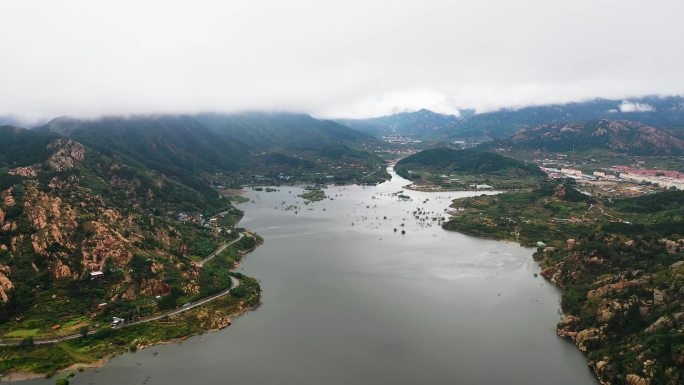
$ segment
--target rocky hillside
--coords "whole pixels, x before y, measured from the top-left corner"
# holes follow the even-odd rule
[[[195,221],[176,221],[177,212],[185,211],[198,213],[222,211],[240,216],[227,200],[206,199],[195,190],[140,164],[128,163],[117,157],[110,157],[80,142],[43,133],[4,127],[3,159],[0,165],[0,336],[12,337],[11,330],[30,330],[39,335],[58,331],[59,326],[77,320],[84,325],[109,321],[113,315],[127,317],[153,312],[165,307],[175,307],[199,295],[203,289],[202,270],[192,262],[208,254],[217,245],[232,236],[215,228],[208,228]],[[26,149],[33,149],[31,156],[24,156]],[[103,272],[93,279],[92,272]]]
[[[612,120],[629,120],[664,129],[684,140],[684,97],[678,96],[672,97],[643,97],[624,100],[596,99],[580,102],[534,106],[511,109],[502,109],[473,115],[462,120],[448,135],[453,138],[470,138],[482,140],[488,140],[507,137],[521,130],[547,123],[562,123],[605,119]]]
[[[561,304],[565,316],[557,326],[557,332],[587,354],[589,365],[603,384],[682,384],[684,376],[684,191],[670,191],[611,203],[594,200],[578,192],[570,184],[548,185],[534,191],[468,198],[454,201],[459,213],[443,226],[447,229],[484,237],[511,240],[538,249],[534,255],[542,268],[541,275],[563,290]]]
[[[544,149],[548,151],[563,151],[600,149],[637,155],[679,155],[684,153],[684,141],[677,138],[662,130],[636,122],[624,121],[599,120],[579,123],[554,123],[538,125],[532,128],[525,129],[506,139],[484,145],[489,147],[494,146],[512,147],[518,149]]]

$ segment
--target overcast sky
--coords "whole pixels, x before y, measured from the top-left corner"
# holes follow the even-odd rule
[[[570,1],[536,0],[401,1],[350,0],[330,1],[277,0],[179,1],[168,0],[126,1],[1,0],[0,5],[0,115],[16,115],[31,118],[49,118],[57,115],[96,116],[102,114],[152,113],[269,109],[307,112],[320,117],[366,117],[422,108],[455,113],[461,108],[490,109],[603,97],[618,98],[648,94],[684,95],[684,0],[574,0]]]

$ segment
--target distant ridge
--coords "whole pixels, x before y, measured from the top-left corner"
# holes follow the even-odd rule
[[[461,116],[442,114],[425,109],[413,112],[406,112],[380,117],[365,119],[347,119],[337,120],[339,123],[377,137],[395,135],[417,137],[428,137],[445,132],[445,131],[453,128],[462,118]]]
[[[354,130],[330,120],[319,120],[305,114],[278,112],[243,112],[245,113],[226,114],[210,113],[194,115],[195,119],[226,140],[241,142],[254,149],[260,149],[286,146],[290,147],[317,148],[328,145],[339,144],[352,144],[375,140],[370,135]]]
[[[637,122],[625,121],[597,120],[580,123],[549,123],[522,130],[509,138],[495,141],[494,146],[512,147],[518,149],[544,149],[550,151],[562,151],[600,149],[637,155],[679,155],[684,154],[684,142],[665,131]],[[492,147],[492,144],[484,144],[485,147]]]

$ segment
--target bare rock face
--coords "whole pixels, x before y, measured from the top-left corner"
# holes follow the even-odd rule
[[[5,274],[1,273],[0,274],[0,300],[2,300],[2,302],[7,302],[9,299],[7,292],[13,289],[14,287],[13,283],[9,280]]]
[[[557,285],[562,286],[560,283],[560,279],[562,271],[561,270],[561,265],[559,262],[558,266],[552,266],[545,269],[540,272],[540,274],[551,282]]]
[[[54,151],[47,162],[48,166],[53,170],[59,172],[74,168],[74,167],[85,159],[85,149],[82,144],[71,140],[62,139],[58,139],[48,145],[48,149]]]
[[[625,378],[625,384],[630,385],[649,385],[649,381],[646,379],[638,375],[634,374],[628,374]]]
[[[676,254],[678,251],[679,247],[679,243],[676,241],[671,240],[667,239],[661,239],[660,242],[665,246],[666,250],[669,254]]]
[[[135,284],[131,284],[128,288],[121,296],[122,299],[135,300],[137,297],[137,291],[136,286]]]
[[[661,305],[665,303],[665,293],[661,290],[657,289],[653,289],[653,301],[654,305],[658,306]]]
[[[156,279],[142,279],[140,286],[140,295],[149,296],[164,295],[170,293],[170,286],[160,280]]]
[[[60,279],[67,278],[71,277],[71,270],[68,265],[63,264],[61,260],[57,259],[57,260],[54,267],[52,268],[53,274],[56,279]]]
[[[615,283],[605,285],[593,290],[589,291],[586,298],[592,299],[596,299],[601,298],[613,293],[620,292],[624,291],[629,288],[639,286],[645,283],[642,279],[629,280],[623,279]]]
[[[19,176],[29,178],[33,178],[37,177],[38,173],[38,172],[35,167],[31,166],[29,167],[17,167],[9,170],[8,173],[10,175]]]
[[[81,246],[83,258],[82,263],[87,270],[93,271],[102,269],[106,260],[110,258],[119,266],[125,265],[130,259],[133,256],[129,250],[130,246],[130,241],[108,225],[120,220],[120,214],[114,210],[106,210],[102,215],[102,221],[90,221],[88,227],[88,232],[92,234],[83,241]]]
[[[59,197],[51,197],[36,188],[36,186],[29,186],[26,190],[25,195],[24,210],[28,218],[29,222],[35,231],[31,236],[31,242],[35,253],[41,255],[46,255],[46,250],[49,245],[57,244],[68,249],[73,249],[75,245],[70,244],[68,240],[70,236],[76,228],[77,224],[76,219],[76,212],[68,205],[63,203]]]
[[[0,198],[2,198],[3,204],[8,207],[12,207],[16,204],[15,200],[12,194],[13,190],[12,186],[10,188],[0,193]]]
[[[671,328],[673,326],[673,322],[670,318],[665,316],[661,316],[661,317],[648,327],[646,328],[645,333],[648,334],[652,334],[665,329],[667,328]]]
[[[586,352],[588,349],[587,344],[598,339],[600,336],[600,332],[595,328],[589,328],[580,331],[576,334],[574,342],[581,351]]]

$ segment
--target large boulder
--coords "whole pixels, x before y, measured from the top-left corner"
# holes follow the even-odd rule
[[[670,328],[674,325],[672,319],[666,316],[662,316],[648,327],[645,329],[645,333],[648,334],[652,334],[665,329]]]
[[[628,385],[649,385],[649,381],[646,379],[638,375],[634,374],[628,374],[625,379],[625,384]]]

